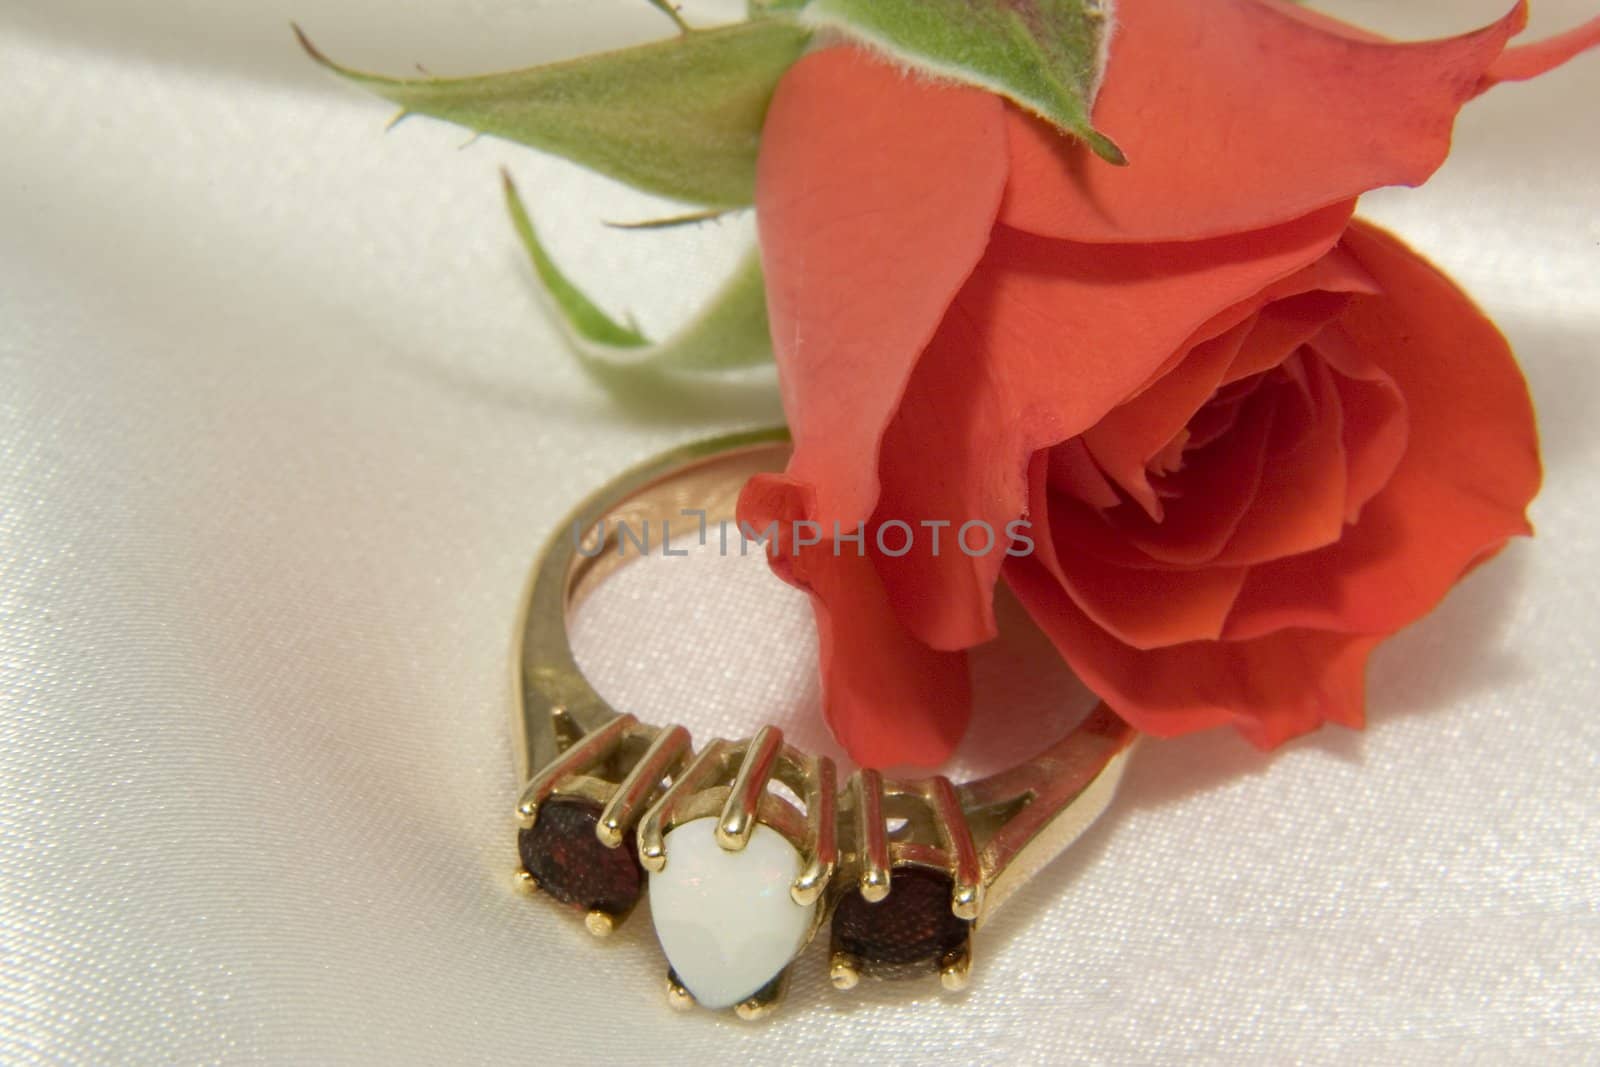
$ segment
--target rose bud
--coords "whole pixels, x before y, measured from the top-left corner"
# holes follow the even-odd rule
[[[1092,117],[1130,162],[1120,169],[995,95],[910,74],[851,46],[806,56],[782,79],[764,130],[757,180],[758,219],[784,403],[797,446],[787,473],[753,480],[740,503],[746,522],[810,520],[831,535],[816,546],[783,545],[774,569],[813,595],[830,725],[862,764],[941,763],[965,730],[969,698],[964,651],[995,637],[994,586],[1004,580],[1078,675],[1132,725],[1163,737],[1229,723],[1265,747],[1329,722],[1362,724],[1364,663],[1376,644],[1429,611],[1463,575],[1529,528],[1524,516],[1541,478],[1529,393],[1503,336],[1449,280],[1393,237],[1351,218],[1358,194],[1383,185],[1422,183],[1443,162],[1458,109],[1495,83],[1540,75],[1600,39],[1600,21],[1526,49],[1506,47],[1527,19],[1524,5],[1478,32],[1430,43],[1394,44],[1289,4],[1259,0],[1121,0],[1110,65]],[[888,522],[978,522],[997,532],[1026,517],[1033,552],[969,554],[920,536],[904,556],[882,552],[871,532]],[[866,553],[831,540],[866,523]]]

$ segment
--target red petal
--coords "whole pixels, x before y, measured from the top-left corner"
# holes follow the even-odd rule
[[[1335,371],[1334,382],[1339,391],[1344,415],[1344,443],[1347,460],[1346,524],[1356,524],[1366,503],[1387,485],[1404,454],[1409,434],[1406,403],[1393,379],[1357,349],[1344,330],[1333,326],[1311,342],[1311,348]]]
[[[1071,496],[1096,509],[1116,507],[1122,499],[1091,457],[1081,437],[1075,437],[1042,454],[1047,457],[1048,484],[1051,488]]]
[[[1001,228],[915,372],[883,443],[880,517],[908,521],[986,522],[998,534],[1024,511],[1027,466],[1033,453],[1081,434],[1139,387],[1220,309],[1232,308],[1321,258],[1343,232],[1351,205],[1342,204],[1272,230],[1204,242],[1110,247],[1051,241]],[[938,648],[969,648],[995,636],[991,591],[1005,556],[997,551],[971,558],[958,551],[931,557],[924,537],[921,550],[879,568],[901,620],[927,643]]]
[[[1220,565],[1254,564],[1310,551],[1333,543],[1342,535],[1347,507],[1347,462],[1344,445],[1344,412],[1332,371],[1318,359],[1303,360],[1297,356],[1284,365],[1304,370],[1305,394],[1294,386],[1276,386],[1284,395],[1278,404],[1264,472],[1255,498],[1226,546],[1213,561]]]
[[[784,476],[762,475],[751,479],[740,496],[739,519],[758,531],[777,520],[783,534],[774,570],[788,581],[810,593],[817,628],[825,717],[834,736],[856,762],[869,768],[907,764],[931,768],[946,761],[963,734],[970,712],[970,685],[964,653],[935,652],[909,634],[892,612],[870,555],[860,556],[855,546],[827,541],[796,550],[789,535],[794,521],[809,518],[811,490]]]
[[[1219,638],[1246,576],[1246,568],[1213,566],[1189,570],[1159,570],[1122,567],[1071,552],[1071,545],[1059,540],[1054,549],[1067,580],[1064,589],[1074,602],[1095,625],[1132,649],[1156,649],[1192,641]],[[1064,538],[1070,536],[1070,527],[1056,523]]]
[[[1257,0],[1261,4],[1324,33],[1359,41],[1378,43],[1389,43],[1387,39],[1365,28],[1342,22],[1332,17],[1302,5],[1301,0]]]
[[[1294,626],[1386,635],[1427,613],[1471,566],[1498,550],[1509,537],[1530,532],[1524,513],[1542,480],[1534,418],[1524,379],[1502,335],[1447,278],[1393,237],[1369,225],[1356,222],[1345,241],[1383,288],[1385,295],[1355,299],[1341,324],[1358,349],[1391,376],[1410,409],[1409,443],[1387,486],[1367,503],[1360,520],[1332,547],[1253,568],[1227,627],[1229,638],[1251,638]]]
[[[1596,18],[1561,34],[1527,45],[1509,48],[1491,65],[1480,84],[1480,91],[1485,91],[1502,82],[1528,80],[1539,76],[1565,63],[1579,54],[1600,44],[1600,18]]]
[[[1342,313],[1348,302],[1348,296],[1339,293],[1309,292],[1271,304],[1261,312],[1253,330],[1242,345],[1237,357],[1222,378],[1222,385],[1231,384],[1276,367]]]
[[[1212,318],[1144,390],[1111,412],[1084,435],[1084,443],[1101,469],[1160,523],[1165,507],[1149,479],[1148,466],[1201,409],[1218,387],[1278,365],[1345,308],[1345,293],[1373,291],[1371,281],[1347,253],[1337,250],[1312,265]]]
[[[1135,397],[1112,410],[1081,438],[1099,468],[1124,489],[1152,520],[1161,521],[1165,509],[1150,481],[1149,466],[1158,453],[1177,435],[1214,392],[1254,325],[1254,316],[1225,333],[1195,346],[1173,369]]]
[[[1071,507],[1081,502],[1070,496],[1057,492],[1053,480],[1054,450],[1036,452],[1028,466],[1027,501],[1027,519],[1030,525],[1029,533],[1033,550],[1030,557],[1038,562],[1058,581],[1064,580],[1060,563],[1055,551],[1054,517],[1061,507]]]
[[[1205,420],[1194,411],[1198,403],[1213,397],[1218,379],[1227,385],[1279,365],[1347,306],[1347,294],[1319,290],[1283,296],[1235,329],[1249,331],[1224,374],[1213,365],[1205,344],[1152,388],[1114,412],[1084,436],[1097,460],[1145,509],[1148,516],[1122,509],[1106,514],[1124,542],[1106,557],[1137,567],[1167,564],[1186,568],[1209,563],[1242,564],[1327,544],[1342,528],[1345,463],[1337,422],[1298,453],[1293,429],[1320,425],[1320,419],[1289,422],[1294,410],[1283,411],[1276,426],[1269,426],[1261,409],[1225,442],[1222,432],[1234,430],[1243,405],[1212,400]],[[1152,485],[1145,466],[1156,452],[1150,444],[1174,425],[1193,424],[1185,470]],[[1371,291],[1370,279],[1352,262],[1334,272],[1331,255],[1295,279]],[[1341,496],[1339,512],[1275,514],[1289,496],[1310,494],[1326,502],[1336,490]],[[1131,416],[1170,397],[1172,408],[1148,412],[1157,418],[1147,426],[1135,425]],[[1256,504],[1264,465],[1276,476],[1267,503]],[[1316,464],[1317,481],[1300,490],[1293,488],[1306,463]],[[1340,397],[1330,387],[1319,403],[1337,405]],[[1191,362],[1207,389],[1188,378]],[[1286,284],[1270,288],[1268,296],[1285,292]],[[1168,393],[1167,382],[1185,393]],[[1248,381],[1220,395],[1250,386]],[[1136,490],[1143,483],[1149,500]]]
[[[1131,165],[1114,167],[1048,125],[1012,108],[1007,113],[1013,170],[1000,218],[1009,225],[1052,237],[1099,242],[1186,240],[1261,228],[1384,185],[1422,183],[1446,156],[1455,115],[1495,71],[1507,41],[1526,24],[1525,3],[1486,29],[1448,40],[1401,44],[1383,42],[1357,32],[1331,32],[1330,21],[1250,0],[1120,0],[1111,63],[1094,112],[1095,124],[1122,147]],[[1513,71],[1535,73],[1571,53],[1557,48],[1527,63],[1511,52],[1504,61]]]
[[[1296,630],[1252,641],[1199,641],[1142,652],[1121,643],[1089,619],[1036,559],[1011,560],[1006,569],[1006,582],[1080,678],[1122,717],[1142,731],[1158,736],[1172,736],[1231,723],[1257,745],[1268,748],[1331,721],[1358,728],[1364,717],[1364,666],[1376,639]]]
[[[924,81],[854,48],[832,48],[800,59],[780,83],[765,124],[757,184],[758,219],[771,322],[785,410],[797,446],[789,472],[816,488],[816,520],[853,525],[871,514],[878,496],[877,457],[881,437],[915,364],[988,242],[1007,173],[1002,104],[992,93]]]
[[[1199,449],[1219,440],[1237,425],[1239,416],[1249,398],[1259,385],[1259,380],[1251,380],[1218,392],[1216,397],[1197,413],[1185,430],[1191,448]]]
[[[1029,467],[1029,516],[1034,549],[1030,558],[1068,592],[1076,607],[1119,642],[1137,648],[1152,648],[1218,636],[1246,573],[1244,568],[1152,569],[1125,540],[1079,502],[1050,492],[1040,453]],[[1255,418],[1263,432],[1256,436],[1263,441],[1271,418]]]
[[[836,559],[818,547],[818,564],[807,571],[818,632],[819,654],[827,720],[835,737],[857,763],[864,767],[912,766],[935,767],[945,762],[961,739],[970,713],[971,697],[965,652],[936,652],[920,642],[897,621],[871,560],[847,551]]]
[[[1272,459],[1269,449],[1280,399],[1273,389],[1255,392],[1241,407],[1237,422],[1227,436],[1190,455],[1186,469],[1163,482],[1172,486],[1164,517],[1158,523],[1132,507],[1110,512],[1097,525],[1105,528],[1108,541],[1092,541],[1087,531],[1075,526],[1074,545],[1107,560],[1119,560],[1129,566],[1160,569],[1197,567],[1214,561],[1233,536],[1258,495],[1264,473]],[[1161,605],[1133,603],[1127,609],[1158,615]],[[1106,549],[1128,553],[1123,558]]]

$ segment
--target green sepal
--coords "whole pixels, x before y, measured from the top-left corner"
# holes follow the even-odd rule
[[[606,225],[615,229],[632,231],[659,230],[693,226],[720,219],[728,212],[719,208],[679,215],[629,222],[607,221]]]
[[[1085,140],[1100,157],[1121,166],[1126,160],[1119,148],[1090,124],[1091,107],[1102,75],[1111,26],[1111,0],[811,0],[798,13],[804,24],[836,30],[929,74],[989,89]]]
[[[468,78],[396,79],[347,69],[326,58],[296,26],[302,45],[319,63],[402,107],[404,114],[424,114],[554,153],[647,192],[709,207],[737,207],[752,204],[759,136],[770,99],[782,74],[799,58],[809,39],[810,31],[786,19],[764,19],[720,28],[688,31],[670,39],[513,72]]]
[[[752,249],[727,281],[695,318],[665,342],[653,343],[633,326],[614,321],[571,282],[547,252],[527,209],[508,175],[504,184],[507,207],[538,278],[555,307],[561,325],[582,367],[606,388],[636,396],[675,377],[741,369],[771,361],[772,354],[763,276],[757,251]]]
[[[808,0],[747,0],[747,14],[752,18],[789,14],[805,6]]]

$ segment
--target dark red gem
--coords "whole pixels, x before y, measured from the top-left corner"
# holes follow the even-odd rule
[[[637,902],[643,890],[644,874],[631,839],[614,849],[606,847],[595,834],[601,811],[600,804],[579,798],[557,796],[540,805],[535,825],[519,831],[519,852],[525,869],[534,877],[542,891],[560,902],[587,911],[599,911],[614,916],[625,915]]]
[[[835,952],[845,952],[859,960],[863,971],[880,977],[897,978],[917,976],[938,968],[943,959],[966,944],[971,923],[955,916],[951,910],[952,879],[945,873],[925,868],[905,866],[892,869],[890,895],[879,903],[869,903],[857,892],[847,892],[837,906],[832,921],[832,946]]]

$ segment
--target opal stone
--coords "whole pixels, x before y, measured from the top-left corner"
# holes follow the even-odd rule
[[[676,827],[665,836],[666,869],[649,874],[652,917],[660,944],[678,979],[702,1006],[715,1009],[734,1006],[757,992],[781,972],[805,945],[813,929],[816,905],[800,906],[790,897],[790,885],[802,869],[802,857],[789,841],[772,828],[759,824],[745,849],[737,852],[724,851],[714,839],[715,818],[703,818]]]

